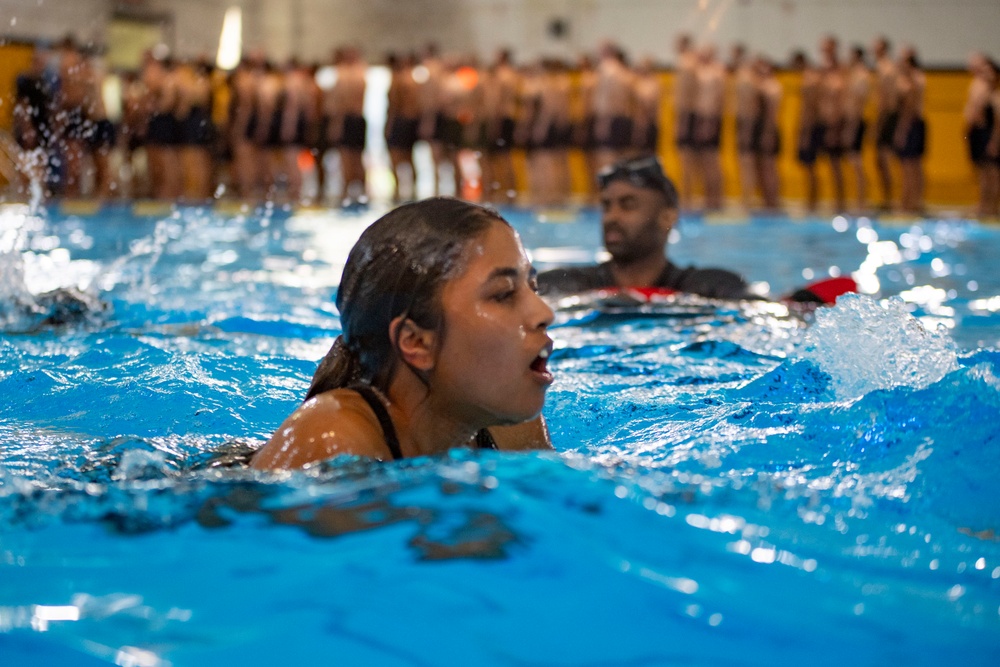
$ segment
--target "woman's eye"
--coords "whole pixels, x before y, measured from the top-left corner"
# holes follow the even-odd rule
[[[493,298],[498,302],[504,302],[508,301],[512,299],[516,293],[516,290],[512,289],[506,289],[496,293]]]

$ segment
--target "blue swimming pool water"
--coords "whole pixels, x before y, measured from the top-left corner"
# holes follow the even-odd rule
[[[339,459],[304,473],[266,476],[211,464],[219,454],[259,445],[301,398],[315,365],[339,330],[332,298],[349,246],[375,215],[184,209],[144,216],[122,207],[87,217],[10,208],[0,210],[0,304],[5,321],[0,356],[0,664],[216,665],[327,662],[354,665],[483,665],[996,664],[1000,656],[1000,459],[997,455],[1000,407],[1000,230],[963,221],[782,220],[684,220],[669,252],[676,261],[734,267],[779,294],[832,273],[854,273],[868,292],[810,317],[767,305],[711,304],[687,299],[631,315],[596,313],[586,304],[561,304],[554,367],[558,377],[545,408],[557,453],[516,456],[459,452],[448,458],[381,465]],[[593,259],[599,248],[596,213],[507,211],[540,266]],[[38,328],[42,316],[14,312],[16,299],[70,283],[84,286],[111,308],[71,327]]]

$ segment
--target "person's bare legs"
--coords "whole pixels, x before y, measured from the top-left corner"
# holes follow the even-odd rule
[[[878,148],[876,156],[876,164],[882,197],[882,208],[887,211],[893,210],[893,189],[891,165],[891,161],[892,151],[887,148]]]
[[[810,212],[815,212],[818,207],[818,181],[816,172],[815,163],[802,165],[805,173],[806,181],[806,210]]]
[[[701,170],[704,176],[705,202],[705,209],[714,211],[722,210],[722,191],[723,187],[720,161],[718,151],[713,149],[699,151],[700,155]]]
[[[829,158],[829,163],[833,184],[834,203],[835,211],[839,213],[844,212],[845,208],[845,189],[842,162],[840,157],[831,155]]]
[[[848,155],[848,161],[851,166],[854,173],[855,184],[856,204],[858,212],[864,212],[867,205],[867,180],[860,152],[853,152]]]
[[[781,209],[779,196],[780,186],[777,168],[777,162],[774,156],[765,155],[760,157],[757,166],[760,176],[761,190],[764,207],[770,211],[776,211]]]
[[[693,186],[696,173],[700,171],[694,151],[689,148],[678,148],[681,166],[680,193],[679,191],[681,209],[691,209],[693,205]]]
[[[752,210],[754,202],[754,194],[757,187],[758,177],[757,161],[753,153],[745,152],[740,152],[738,156],[739,174],[741,194],[741,202],[744,209],[748,211]]]
[[[997,216],[1000,212],[1000,165],[992,161],[983,168],[985,175],[985,184],[987,196],[984,199],[985,206],[983,211],[986,216]]]

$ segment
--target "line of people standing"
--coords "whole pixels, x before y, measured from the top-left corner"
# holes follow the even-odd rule
[[[867,211],[869,188],[861,155],[864,142],[869,139],[874,143],[877,157],[877,171],[882,198],[881,210],[893,210],[894,192],[891,162],[897,160],[900,172],[899,207],[904,212],[923,213],[924,181],[922,159],[926,151],[927,129],[924,114],[925,77],[919,66],[915,51],[907,46],[895,61],[891,56],[889,41],[883,37],[876,39],[873,48],[875,58],[874,71],[867,65],[864,48],[854,47],[847,62],[841,61],[837,39],[829,35],[820,42],[820,63],[814,66],[801,51],[794,56],[794,67],[801,72],[800,104],[797,155],[806,175],[806,205],[808,210],[816,210],[819,194],[816,164],[821,156],[828,161],[832,178],[834,208],[838,211],[848,211],[845,192],[844,162],[849,165],[854,177],[855,202],[854,209],[859,212]],[[875,101],[874,127],[869,133],[864,113],[872,93]]]
[[[365,103],[367,67],[357,47],[338,48],[329,67],[290,60],[280,68],[258,53],[249,55],[228,75],[199,60],[182,62],[147,57],[140,72],[123,76],[121,122],[112,126],[102,105],[99,62],[67,43],[47,58],[39,50],[32,70],[19,77],[16,135],[24,148],[45,147],[53,193],[79,194],[83,156],[92,155],[97,195],[112,196],[117,186],[107,160],[111,147],[121,146],[126,166],[133,165],[138,149],[144,146],[150,184],[119,188],[131,196],[201,201],[222,193],[249,199],[303,200],[303,171],[316,172],[320,197],[326,190],[328,155],[333,151],[344,202],[364,202],[367,196]],[[648,57],[632,67],[621,48],[607,41],[594,58],[582,56],[574,72],[563,62],[548,58],[516,67],[508,50],[481,68],[474,58],[442,57],[432,45],[421,55],[391,55],[385,136],[392,164],[395,200],[415,197],[414,145],[425,140],[432,150],[434,190],[499,203],[526,198],[541,205],[571,201],[569,154],[579,150],[589,174],[630,154],[657,153],[663,146],[664,81]],[[859,46],[842,63],[835,37],[822,41],[818,66],[800,52],[792,63],[801,73],[798,131],[791,144],[805,172],[807,209],[816,210],[820,197],[817,160],[829,160],[835,210],[846,211],[845,167],[855,180],[853,210],[866,211],[870,196],[860,150],[866,140],[875,143],[883,208],[891,207],[895,195],[890,162],[897,159],[902,176],[900,204],[905,211],[922,210],[923,180],[921,161],[926,144],[923,98],[926,82],[911,48],[892,60],[887,39],[874,43],[875,65],[870,69]],[[727,63],[721,61],[713,44],[695,45],[688,35],[679,37],[671,100],[674,112],[672,132],[681,164],[680,193],[683,208],[721,209],[724,190],[721,150],[723,116],[734,115],[741,199],[744,208],[781,209],[778,161],[783,149],[781,121],[785,92],[772,61],[735,46]],[[527,182],[518,186],[513,150],[526,155]],[[982,106],[966,114],[969,127],[984,123]],[[872,95],[877,111],[870,131],[864,114]],[[983,183],[994,183],[994,170],[987,166]],[[58,76],[47,75],[55,61]]]

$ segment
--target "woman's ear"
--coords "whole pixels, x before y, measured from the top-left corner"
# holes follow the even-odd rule
[[[436,332],[419,326],[413,320],[401,316],[392,320],[390,324],[390,338],[394,341],[404,363],[412,368],[422,371],[430,371],[434,367],[437,339]]]

